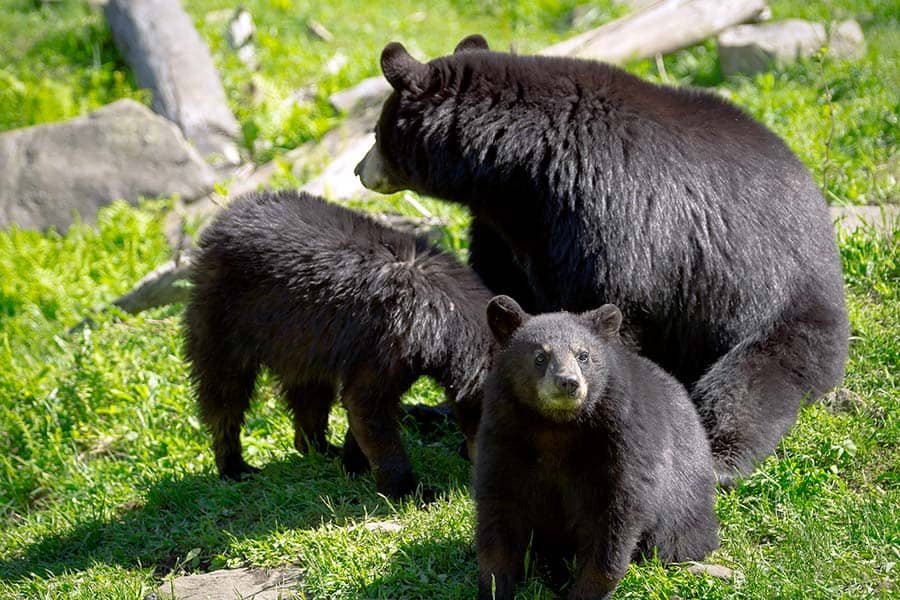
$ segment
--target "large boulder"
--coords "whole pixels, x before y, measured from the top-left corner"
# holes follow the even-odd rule
[[[177,194],[186,201],[205,195],[213,189],[214,175],[211,169],[184,139],[177,126],[138,103],[130,100],[120,100],[88,115],[63,122],[20,129],[0,134],[0,228],[15,223],[24,228],[44,230],[52,226],[64,232],[72,222],[76,213],[85,221],[92,222],[101,207],[116,199],[124,199],[134,204],[140,197],[152,198]]]
[[[722,72],[726,75],[739,73],[750,74],[767,70],[774,65],[787,65],[799,59],[813,57],[825,46],[828,50],[827,54],[832,58],[860,58],[865,52],[865,43],[862,29],[856,21],[850,20],[833,23],[829,32],[823,24],[797,19],[786,20],[758,25],[739,25],[728,29],[719,34],[717,41]]]

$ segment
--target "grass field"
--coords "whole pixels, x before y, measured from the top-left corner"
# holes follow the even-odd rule
[[[435,504],[390,503],[376,495],[371,477],[347,478],[336,461],[294,452],[291,423],[268,385],[261,385],[243,437],[249,460],[264,470],[251,482],[223,483],[215,477],[208,437],[198,423],[181,355],[178,305],[135,316],[99,315],[92,326],[71,334],[68,329],[170,256],[161,225],[165,202],[135,208],[117,203],[102,212],[97,226],[76,225],[64,236],[14,230],[0,232],[0,598],[142,598],[168,577],[226,567],[294,564],[304,569],[302,594],[308,598],[466,598],[474,595],[476,572],[468,465],[455,455],[460,435],[449,429],[427,437],[408,426],[404,438],[422,482],[442,491]],[[716,496],[722,546],[708,560],[735,569],[733,581],[692,576],[681,566],[633,566],[614,598],[895,598],[900,591],[900,227],[897,223],[887,234],[866,228],[839,235],[852,326],[851,356],[842,390],[826,402],[804,408],[796,427],[768,460],[736,489]],[[427,5],[409,0],[313,3],[296,0],[246,0],[257,21],[261,72],[251,75],[229,53],[222,38],[224,0],[183,1],[209,42],[244,132],[245,151],[262,161],[319,135],[341,118],[324,103],[327,94],[377,72],[377,55],[386,41],[401,39],[421,58],[448,52],[462,35],[481,30],[495,47],[532,51],[571,34],[565,17],[576,1],[470,2],[442,0]],[[863,25],[870,48],[861,62],[812,61],[758,76],[722,79],[712,43],[665,58],[670,82],[715,87],[781,134],[804,160],[832,203],[898,202],[900,115],[900,5],[873,0],[811,3],[773,1],[775,17],[858,18]],[[30,0],[0,0],[0,130],[68,118],[124,96],[146,100],[126,72],[100,16],[80,1],[39,4]],[[465,213],[426,198],[429,208],[453,218],[443,237],[446,247],[465,253]],[[444,395],[425,379],[410,392],[410,400],[437,403]],[[310,17],[326,25],[336,38],[329,44],[309,37],[305,24]],[[316,103],[298,108],[286,100],[295,90],[315,85]],[[554,598],[534,577],[522,586],[521,598]],[[347,423],[341,410],[332,415],[332,442],[340,441]],[[338,51],[349,60],[332,75],[322,70]],[[630,64],[629,69],[660,81],[653,63]],[[372,525],[386,520],[401,526],[397,532]],[[620,9],[599,1],[608,16]]]

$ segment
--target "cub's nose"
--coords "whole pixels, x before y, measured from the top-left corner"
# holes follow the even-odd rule
[[[574,375],[566,374],[557,374],[555,377],[555,382],[558,389],[566,395],[574,397],[578,391],[579,385],[578,379]]]
[[[365,158],[363,158],[355,167],[353,173],[354,171],[354,175],[359,176],[361,174],[364,162],[365,162]]]

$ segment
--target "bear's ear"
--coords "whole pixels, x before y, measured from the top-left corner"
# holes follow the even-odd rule
[[[618,307],[612,304],[605,304],[598,308],[588,312],[582,313],[582,317],[587,318],[597,333],[606,336],[615,336],[619,331],[623,318],[622,314]]]
[[[528,316],[515,300],[508,296],[500,295],[491,299],[487,306],[487,318],[488,324],[496,340],[501,344],[505,344],[519,327],[527,320]]]
[[[487,42],[483,36],[479,34],[473,34],[464,38],[459,42],[454,50],[454,54],[469,51],[485,51],[490,49]]]
[[[385,77],[395,90],[400,91],[407,90],[419,93],[426,89],[431,74],[431,67],[414,59],[407,51],[403,45],[397,42],[391,42],[383,50],[381,56],[381,67]]]

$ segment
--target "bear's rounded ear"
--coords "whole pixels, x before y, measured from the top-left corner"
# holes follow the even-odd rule
[[[394,89],[398,91],[407,90],[419,93],[426,89],[431,70],[429,65],[419,62],[409,54],[403,45],[397,42],[391,42],[383,50],[381,56],[381,66],[384,76]]]
[[[505,295],[499,295],[491,299],[487,306],[487,321],[495,339],[501,344],[505,344],[519,327],[527,320],[528,316],[515,300]]]
[[[618,307],[612,304],[605,304],[598,308],[582,314],[582,316],[588,319],[597,333],[606,336],[615,336],[619,331],[623,318],[622,314]]]
[[[473,34],[464,38],[459,42],[454,50],[454,54],[469,51],[485,51],[490,49],[487,42],[483,36],[479,34]]]

